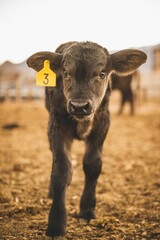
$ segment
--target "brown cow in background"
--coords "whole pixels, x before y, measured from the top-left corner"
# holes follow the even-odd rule
[[[134,104],[136,99],[139,95],[140,87],[140,73],[137,71],[134,72],[134,73],[127,76],[119,76],[115,74],[112,74],[112,89],[115,90],[119,90],[121,93],[121,99],[120,108],[118,112],[120,115],[123,111],[123,110],[125,103],[129,102],[130,106],[130,113],[132,116],[135,112],[135,108]]]

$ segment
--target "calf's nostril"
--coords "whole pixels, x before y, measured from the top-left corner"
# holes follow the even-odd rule
[[[71,102],[70,106],[71,112],[74,112],[75,111],[75,107]]]
[[[89,109],[90,111],[90,107],[89,103],[86,103],[83,107],[83,111],[84,113],[88,113]]]

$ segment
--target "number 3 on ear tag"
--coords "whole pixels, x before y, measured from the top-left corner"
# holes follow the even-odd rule
[[[56,75],[50,68],[50,64],[49,60],[45,60],[44,62],[44,66],[38,73],[37,71],[36,78],[36,85],[39,86],[50,86],[55,87],[56,85]]]

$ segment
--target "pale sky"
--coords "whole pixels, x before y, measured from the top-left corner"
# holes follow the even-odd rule
[[[110,51],[133,47],[139,47],[153,45],[160,43],[160,0],[0,0],[0,64],[6,60],[10,60],[17,63],[23,61],[32,54],[38,51],[53,51],[62,43],[69,41],[91,41],[96,42],[105,47]]]

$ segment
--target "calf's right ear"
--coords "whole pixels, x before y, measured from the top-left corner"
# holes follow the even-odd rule
[[[52,70],[56,72],[57,71],[60,69],[63,55],[58,53],[53,53],[51,52],[46,51],[42,52],[38,52],[34,54],[27,59],[27,63],[28,67],[32,68],[37,71],[39,71],[43,68],[44,64],[45,59],[50,61],[50,66]]]

